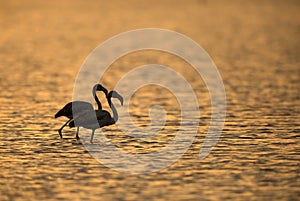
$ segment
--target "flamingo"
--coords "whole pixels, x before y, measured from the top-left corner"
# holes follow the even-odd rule
[[[69,119],[58,131],[60,138],[63,138],[62,134],[62,130],[73,118],[73,111],[76,111],[76,113],[86,111],[94,111],[93,105],[91,103],[82,101],[75,101],[67,103],[61,110],[60,110],[55,114],[55,118],[57,118],[63,116],[67,117]],[[98,108],[98,110],[102,110],[102,106],[96,94],[97,91],[103,91],[107,97],[108,92],[106,88],[105,88],[100,84],[95,84],[93,88],[92,93],[97,104]],[[78,134],[79,132],[79,125],[77,128],[76,137],[77,141],[79,138]]]
[[[93,113],[90,111],[85,112],[85,111],[77,116],[71,121],[70,120],[69,126],[70,128],[75,127],[75,123],[76,121],[76,126],[81,126],[85,128],[93,130],[92,131],[92,133],[90,141],[92,143],[94,135],[95,130],[99,128],[100,128],[114,124],[118,121],[118,113],[114,105],[111,101],[111,98],[117,98],[120,102],[122,106],[123,104],[123,97],[115,91],[110,91],[107,96],[107,100],[110,107],[113,113],[113,118],[111,115],[108,111],[104,110],[97,110],[93,111],[96,113]],[[97,119],[97,123],[94,118],[94,114],[96,114]]]

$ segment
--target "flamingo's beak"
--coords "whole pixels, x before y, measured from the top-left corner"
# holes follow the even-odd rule
[[[123,106],[123,97],[121,95],[120,98],[121,106]]]

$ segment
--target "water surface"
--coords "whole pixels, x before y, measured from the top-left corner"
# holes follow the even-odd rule
[[[0,173],[0,200],[7,200],[225,200],[297,200],[299,196],[300,179],[299,152],[300,127],[299,120],[300,103],[299,98],[300,71],[299,66],[299,3],[295,1],[279,2],[259,1],[243,2],[239,1],[223,2],[216,1],[162,2],[150,1],[144,2],[130,1],[131,3],[115,1],[110,2],[61,1],[41,2],[32,0],[24,2],[12,1],[1,1],[0,14],[0,71],[1,110],[0,117]],[[188,80],[195,90],[198,98],[201,117],[197,136],[189,150],[176,162],[170,166],[157,172],[138,175],[132,175],[118,172],[99,163],[89,154],[80,142],[75,140],[75,130],[66,128],[64,132],[65,139],[60,141],[57,129],[64,123],[65,119],[53,119],[55,112],[71,100],[74,81],[81,64],[90,51],[106,39],[121,32],[144,27],[159,27],[175,30],[187,35],[203,46],[213,58],[223,78],[227,94],[227,116],[222,136],[216,146],[208,157],[198,161],[199,150],[208,128],[210,117],[210,98],[205,85],[188,64],[172,55],[151,51],[140,52],[125,56],[114,63],[101,81],[108,89],[112,89],[123,74],[136,66],[152,63],[158,63],[171,66]],[[178,129],[180,111],[175,97],[164,88],[149,86],[140,89],[131,101],[130,111],[134,122],[141,127],[149,125],[150,121],[148,114],[151,105],[159,104],[165,108],[168,113],[165,128],[157,135],[152,138],[144,140],[130,138],[113,126],[97,131],[95,138],[96,143],[101,132],[123,151],[140,154],[152,152],[166,146],[175,136]],[[103,95],[99,94],[101,101],[105,102]]]

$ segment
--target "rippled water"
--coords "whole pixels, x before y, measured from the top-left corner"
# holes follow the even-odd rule
[[[300,80],[299,57],[299,3],[295,1],[282,2],[254,1],[249,2],[233,1],[228,3],[216,1],[162,2],[113,1],[109,3],[102,2],[64,1],[41,2],[32,0],[24,2],[12,1],[1,1],[0,14],[0,66],[1,70],[0,85],[1,89],[0,138],[0,200],[162,200],[297,200],[300,194],[300,155],[299,90]],[[158,63],[170,66],[185,77],[196,91],[201,115],[198,133],[191,147],[179,160],[170,166],[157,172],[137,175],[132,175],[118,172],[99,163],[88,153],[80,141],[76,141],[74,130],[66,128],[64,132],[65,140],[60,140],[57,130],[66,119],[53,119],[55,112],[71,100],[74,81],[81,64],[92,49],[109,37],[124,31],[144,27],[159,27],[175,30],[187,35],[203,46],[213,58],[223,78],[227,94],[227,116],[222,136],[208,157],[202,160],[198,159],[199,150],[208,128],[211,110],[209,94],[204,83],[186,63],[173,55],[152,51],[144,51],[124,56],[112,65],[101,81],[108,89],[112,89],[124,73],[137,66],[152,63]],[[133,120],[138,126],[145,127],[150,124],[149,113],[149,106],[159,104],[167,110],[167,119],[165,127],[160,133],[152,138],[144,140],[131,138],[120,131],[115,125],[96,132],[95,141],[97,141],[101,132],[123,151],[140,154],[156,151],[166,146],[175,137],[178,130],[180,112],[176,98],[168,91],[158,86],[148,86],[140,89],[130,103],[130,111]],[[104,96],[99,94],[104,104]],[[103,106],[108,109],[106,102]]]

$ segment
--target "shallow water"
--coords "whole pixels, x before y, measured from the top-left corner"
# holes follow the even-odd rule
[[[297,200],[299,196],[300,179],[299,152],[300,129],[299,116],[300,107],[299,94],[300,75],[299,62],[299,3],[295,1],[280,2],[258,1],[245,2],[235,1],[228,3],[217,1],[162,2],[148,1],[143,3],[135,1],[128,3],[116,1],[107,2],[62,1],[41,2],[32,0],[21,3],[17,1],[1,1],[0,14],[0,66],[1,70],[0,157],[0,200],[185,200]],[[158,63],[170,66],[185,77],[196,91],[201,115],[198,132],[189,150],[175,163],[157,172],[135,175],[118,172],[103,165],[93,158],[82,144],[75,139],[75,131],[66,127],[64,131],[65,140],[60,140],[57,130],[66,119],[53,119],[55,112],[72,99],[72,92],[75,79],[82,63],[91,50],[106,39],[121,32],[144,27],[157,27],[171,29],[187,35],[203,46],[214,60],[223,78],[227,96],[227,117],[221,138],[208,157],[202,160],[198,159],[199,150],[208,128],[211,110],[209,94],[204,83],[186,63],[173,55],[152,51],[145,51],[124,56],[112,65],[101,81],[110,91],[123,74],[136,66],[152,63]],[[175,136],[178,130],[180,110],[174,96],[163,88],[151,86],[140,89],[130,103],[130,111],[133,120],[138,126],[145,127],[150,124],[149,109],[151,105],[159,104],[165,108],[168,113],[165,128],[157,135],[152,138],[145,140],[131,138],[119,131],[116,125],[95,132],[95,143],[99,142],[101,132],[123,151],[142,154],[153,152],[165,147]],[[99,94],[103,103],[105,98]],[[107,103],[103,106],[108,109]]]

